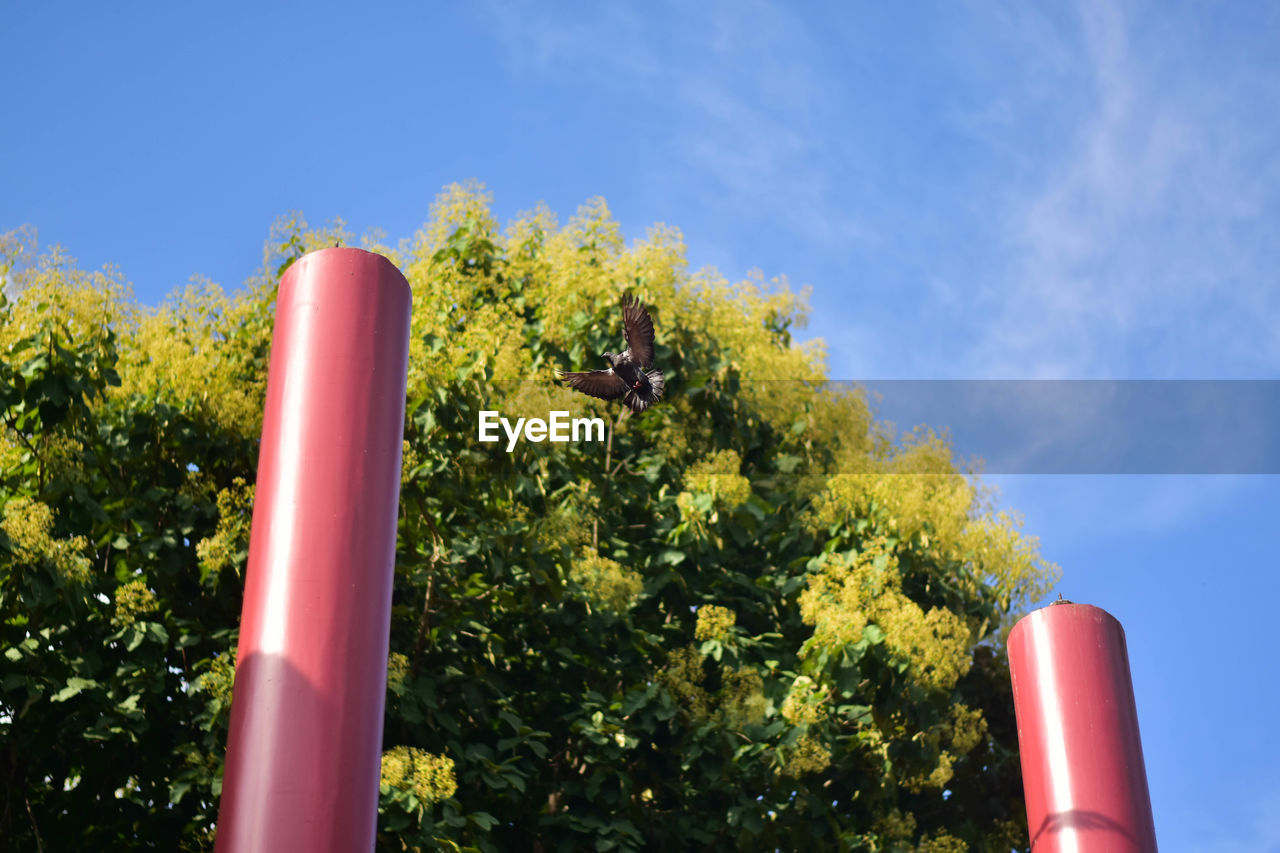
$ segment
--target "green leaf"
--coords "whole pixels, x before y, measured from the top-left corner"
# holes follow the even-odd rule
[[[786,474],[791,474],[804,461],[801,457],[793,455],[781,454],[774,459],[774,465],[779,472]]]
[[[179,804],[184,796],[193,788],[193,781],[190,779],[182,779],[174,782],[170,787],[170,795],[169,800],[170,804],[175,805]]]
[[[125,642],[126,651],[132,652],[138,648],[146,637],[146,633],[144,623],[134,623],[126,628],[123,638]]]
[[[659,562],[671,565],[678,565],[684,561],[687,557],[686,553],[682,551],[673,549],[665,549],[660,553]]]
[[[97,682],[93,680],[76,677],[71,677],[66,681],[66,686],[51,697],[51,702],[63,702],[77,695],[86,689],[94,688],[98,686]]]

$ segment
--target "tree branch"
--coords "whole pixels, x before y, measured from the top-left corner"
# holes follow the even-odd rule
[[[24,801],[26,809],[32,824],[33,831],[35,835],[38,853],[43,853],[44,849],[42,840],[34,814],[29,801],[29,797],[24,794]]]

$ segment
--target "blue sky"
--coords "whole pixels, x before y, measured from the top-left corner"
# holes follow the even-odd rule
[[[112,262],[150,304],[197,273],[234,287],[256,269],[270,222],[295,208],[317,224],[341,215],[357,233],[378,226],[393,240],[413,234],[444,184],[476,177],[489,187],[502,220],[544,201],[564,218],[588,197],[603,195],[630,237],[661,221],[683,229],[693,266],[713,265],[735,280],[754,268],[812,287],[813,318],[805,334],[827,339],[835,379],[1280,379],[1280,8],[1259,4],[1085,2],[1053,4],[650,3],[577,5],[490,3],[343,7],[306,4],[141,5],[5,3],[0,66],[8,83],[0,145],[0,231],[29,222],[91,269]],[[1116,614],[1128,635],[1157,828],[1164,850],[1280,851],[1275,604],[1280,594],[1273,534],[1280,494],[1276,476],[992,476],[1064,573],[1061,592]]]

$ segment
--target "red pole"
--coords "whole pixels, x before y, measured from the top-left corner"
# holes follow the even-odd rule
[[[386,667],[401,463],[411,296],[406,279],[387,258],[357,248],[330,248],[305,255],[285,272],[278,291],[244,596],[233,703],[216,843],[217,853],[334,853],[373,849],[375,841]]]
[[[1108,851],[1115,853],[1157,851],[1124,631],[1118,620],[1098,607],[1062,602],[1034,611],[1014,625],[1008,644],[1031,848],[1036,853]]]

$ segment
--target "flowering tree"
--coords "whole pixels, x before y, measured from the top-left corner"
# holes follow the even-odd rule
[[[366,241],[398,263],[414,289],[401,517],[392,617],[379,844],[383,850],[700,850],[705,849],[1010,850],[1026,841],[1003,633],[1025,602],[1044,593],[1055,572],[1011,516],[994,513],[975,479],[930,432],[894,438],[876,424],[861,394],[827,386],[822,348],[791,341],[804,304],[785,284],[752,278],[732,286],[712,271],[688,272],[679,232],[659,226],[628,246],[602,201],[589,202],[564,226],[541,207],[500,229],[478,187],[453,187],[441,194],[426,227],[395,249]],[[200,281],[155,310],[135,305],[116,276],[83,273],[57,252],[29,265],[30,234],[8,234],[0,244],[9,297],[0,304],[0,615],[5,662],[0,712],[1,839],[18,849],[208,849],[215,830],[276,278],[302,252],[352,239],[338,226],[313,230],[295,218],[273,232],[260,276],[233,298]],[[649,305],[668,388],[663,402],[638,416],[555,383],[554,369],[579,369],[619,343],[618,301],[628,291]],[[544,419],[554,409],[607,419],[606,442],[483,444],[476,437],[480,410]]]

